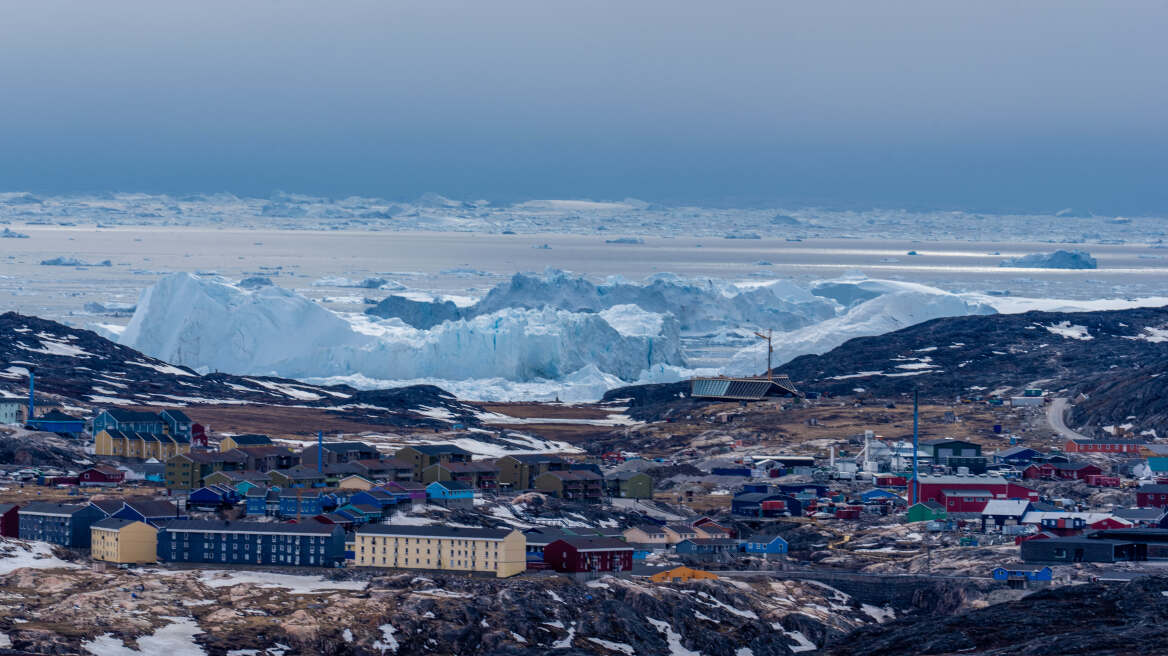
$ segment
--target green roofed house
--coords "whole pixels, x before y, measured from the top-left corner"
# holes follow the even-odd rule
[[[947,513],[943,505],[935,501],[928,501],[915,504],[908,509],[906,522],[910,523],[926,521],[942,520],[947,519]]]

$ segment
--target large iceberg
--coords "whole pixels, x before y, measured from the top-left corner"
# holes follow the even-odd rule
[[[121,343],[163,360],[203,370],[220,370],[234,373],[271,374],[297,378],[362,375],[372,379],[391,380],[438,378],[457,380],[497,377],[515,381],[559,379],[592,365],[601,372],[623,380],[634,380],[654,365],[683,365],[677,320],[670,315],[655,315],[632,307],[605,315],[549,308],[531,309],[511,308],[462,320],[445,322],[429,330],[418,330],[398,320],[379,320],[366,315],[341,315],[294,292],[273,286],[248,291],[221,279],[181,273],[165,277],[142,293],[135,314],[119,339]]]
[[[1098,265],[1096,260],[1088,252],[1080,250],[1057,250],[1051,253],[1036,253],[1004,260],[1000,263],[999,267],[1026,268],[1080,269],[1096,269]]]
[[[444,321],[493,313],[512,308],[539,308],[550,307],[577,312],[599,312],[617,306],[635,306],[649,312],[675,315],[683,332],[714,331],[726,326],[743,325],[788,330],[808,325],[835,316],[839,307],[836,303],[788,281],[774,281],[746,286],[711,280],[690,281],[668,274],[660,274],[643,283],[631,283],[617,278],[598,285],[583,277],[552,270],[543,275],[516,274],[507,282],[495,287],[479,302],[467,308],[455,308],[447,303],[418,303],[393,295],[366,313],[384,318],[399,318],[415,327],[428,328]]]
[[[698,374],[759,374],[766,366],[762,344],[750,344],[753,330],[775,327],[775,367],[803,354],[823,353],[853,337],[877,335],[939,317],[994,313],[990,300],[978,295],[953,293],[920,284],[852,276],[802,286],[783,281],[741,286],[713,281],[694,283],[663,274],[640,285],[617,280],[601,284],[555,272],[544,276],[517,276],[472,305],[394,301],[388,304],[427,328],[409,325],[401,318],[337,313],[297,293],[273,285],[246,289],[221,278],[178,273],[165,277],[142,294],[132,320],[116,339],[151,356],[200,370],[219,370],[242,374],[272,374],[323,383],[346,383],[365,388],[421,383],[436,384],[464,398],[480,400],[559,399],[566,401],[592,401],[613,387],[634,383],[670,382]],[[704,369],[688,369],[684,349],[689,350]],[[697,358],[702,348],[714,352]]]

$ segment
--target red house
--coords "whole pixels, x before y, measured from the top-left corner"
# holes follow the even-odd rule
[[[1168,506],[1168,485],[1158,484],[1146,485],[1136,488],[1137,505],[1142,508],[1159,508]]]
[[[1138,453],[1147,443],[1141,440],[1129,440],[1113,438],[1093,440],[1073,439],[1065,442],[1064,451],[1068,453]]]
[[[86,470],[82,471],[78,477],[80,485],[107,486],[115,486],[124,483],[125,473],[107,465],[97,465]]]
[[[0,504],[0,536],[15,538],[19,538],[19,512],[20,506],[16,504],[7,503],[5,504]]]
[[[1003,477],[984,475],[945,475],[941,476],[921,475],[919,479],[920,497],[921,502],[934,501],[945,506],[947,512],[981,512],[989,499],[1023,499],[1038,502],[1038,492],[1008,481]]]
[[[556,572],[581,573],[629,572],[632,568],[633,547],[623,541],[612,538],[566,537],[553,541],[544,548],[544,562]]]
[[[1069,462],[1067,463],[1052,463],[1057,478],[1072,480],[1085,480],[1090,476],[1098,476],[1103,474],[1103,470],[1099,466],[1084,462]]]
[[[1052,463],[1036,463],[1030,465],[1023,470],[1022,474],[1023,478],[1032,480],[1037,479],[1053,479],[1056,471]]]

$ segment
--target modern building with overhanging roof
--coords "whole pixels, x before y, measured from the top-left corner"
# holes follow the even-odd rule
[[[747,401],[760,401],[768,398],[803,397],[787,375],[776,375],[770,378],[746,377],[741,378],[723,377],[702,377],[691,379],[691,397],[702,398]]]

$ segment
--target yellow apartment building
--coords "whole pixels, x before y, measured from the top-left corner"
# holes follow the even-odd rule
[[[355,544],[355,566],[491,573],[500,578],[514,576],[526,570],[526,536],[515,530],[434,526],[366,525],[357,530]]]

